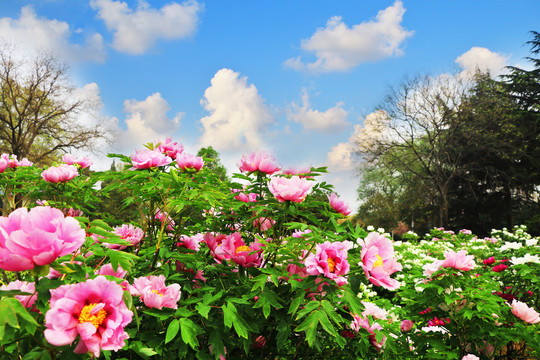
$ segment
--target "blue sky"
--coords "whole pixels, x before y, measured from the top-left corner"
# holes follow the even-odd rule
[[[37,49],[51,51],[70,67],[70,76],[75,85],[101,106],[83,119],[100,116],[117,132],[113,147],[105,151],[131,154],[144,143],[170,137],[184,144],[188,152],[194,153],[202,146],[214,146],[231,173],[242,154],[256,150],[270,150],[284,166],[328,166],[331,173],[326,179],[353,208],[358,204],[355,193],[358,181],[351,155],[353,142],[366,117],[373,113],[390,85],[397,85],[407,76],[422,74],[438,75],[446,72],[470,70],[477,66],[498,75],[506,65],[527,66],[529,30],[540,31],[540,2],[536,0],[371,1],[363,0],[332,1],[304,0],[242,1],[236,0],[187,1],[43,0],[0,1],[0,40],[18,45],[16,50],[27,56]],[[94,168],[107,167],[110,161],[101,155]]]

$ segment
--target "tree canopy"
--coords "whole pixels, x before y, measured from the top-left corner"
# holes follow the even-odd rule
[[[97,139],[106,139],[107,135],[103,121],[94,118],[90,123],[81,121],[81,114],[94,105],[90,99],[82,97],[74,86],[70,84],[65,66],[58,63],[54,56],[47,54],[42,54],[29,61],[15,57],[14,51],[4,48],[0,53],[0,151],[15,155],[19,158],[27,158],[36,164],[49,164],[62,154],[72,149],[93,149]]]
[[[359,139],[357,150],[359,155],[362,180],[359,189],[359,197],[363,202],[357,218],[373,218],[374,211],[391,207],[390,220],[387,215],[383,222],[395,224],[420,214],[423,224],[470,229],[480,234],[488,233],[493,226],[512,226],[516,223],[527,223],[535,233],[540,231],[538,192],[540,181],[540,60],[534,57],[540,53],[540,33],[533,32],[533,39],[528,44],[532,47],[530,60],[534,65],[533,71],[509,66],[509,74],[494,80],[489,73],[478,73],[470,80],[461,75],[432,77],[422,76],[404,82],[398,87],[390,90],[375,120],[367,121]],[[392,184],[391,192],[387,193],[374,182]],[[378,202],[378,210],[372,207]],[[369,193],[370,188],[378,191]]]

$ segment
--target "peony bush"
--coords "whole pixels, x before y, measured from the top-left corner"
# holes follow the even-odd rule
[[[494,230],[489,238],[479,238],[466,229],[456,232],[438,228],[423,236],[408,233],[405,241],[394,241],[384,230],[364,229],[346,220],[350,210],[329,184],[317,180],[326,168],[282,169],[270,153],[258,152],[243,155],[231,180],[221,180],[208,165],[214,160],[186,154],[182,145],[167,139],[136,151],[133,155],[110,154],[123,168],[118,171],[90,172],[88,158],[63,157],[63,162],[44,170],[5,154],[0,157],[0,183],[3,211],[0,221],[0,315],[0,358],[5,359],[209,359],[494,359],[538,358],[540,354],[540,246],[523,228]]]

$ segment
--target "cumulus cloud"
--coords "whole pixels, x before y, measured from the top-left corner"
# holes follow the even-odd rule
[[[330,169],[334,171],[346,171],[353,170],[355,165],[354,158],[354,154],[357,149],[368,148],[373,145],[375,141],[386,135],[385,130],[388,119],[387,113],[381,110],[377,110],[367,115],[364,120],[363,126],[359,124],[355,125],[353,133],[347,142],[340,143],[333,147],[327,156],[327,164]]]
[[[125,121],[127,129],[121,137],[123,142],[119,144],[122,149],[132,148],[132,144],[142,144],[172,135],[179,128],[181,119],[185,113],[176,113],[172,119],[168,117],[167,113],[172,109],[167,101],[163,98],[160,93],[154,93],[142,101],[132,100],[124,100],[124,110],[128,115]]]
[[[52,53],[63,61],[68,62],[79,62],[86,61],[103,62],[105,59],[105,54],[102,36],[97,33],[87,34],[84,44],[79,44],[70,42],[70,38],[73,32],[83,32],[83,29],[78,29],[72,30],[68,23],[53,19],[49,19],[37,16],[32,6],[26,6],[21,9],[19,20],[7,17],[0,18],[0,38],[4,42],[16,45],[16,49],[22,57],[33,57],[37,51],[44,51]]]
[[[286,60],[285,66],[298,70],[307,70],[320,72],[341,71],[346,71],[364,62],[375,61],[388,57],[402,55],[403,51],[399,46],[414,33],[406,30],[400,25],[405,11],[401,1],[397,0],[393,5],[383,10],[379,11],[375,19],[354,25],[350,28],[343,22],[341,16],[335,16],[329,19],[325,28],[318,28],[311,38],[302,40],[301,45],[302,49],[315,54],[316,62],[306,63],[299,57]]]
[[[326,132],[338,132],[349,126],[349,124],[346,120],[348,112],[342,108],[343,103],[339,102],[334,107],[330,108],[323,112],[316,110],[310,108],[309,96],[304,88],[302,96],[302,106],[293,103],[287,115],[289,119],[301,124],[308,130],[314,130]]]
[[[202,5],[195,1],[190,0],[180,4],[173,2],[158,9],[151,8],[147,2],[140,1],[135,11],[124,2],[111,0],[91,0],[90,4],[93,9],[98,11],[98,16],[102,19],[109,30],[113,32],[113,48],[119,51],[134,55],[143,54],[159,39],[171,40],[180,39],[190,36],[195,32],[198,20],[198,14],[202,9]]]
[[[339,143],[335,146],[333,146],[327,156],[327,165],[331,170],[336,171],[344,171],[353,170],[354,166],[352,154],[353,154],[353,148],[351,143],[347,142],[345,143]]]
[[[469,75],[473,74],[478,70],[482,72],[488,72],[493,76],[501,75],[504,71],[505,66],[509,65],[508,63],[509,57],[499,53],[490,51],[489,49],[482,47],[472,47],[472,48],[457,58],[455,61],[463,70],[462,75]]]
[[[201,104],[211,114],[199,120],[203,127],[203,133],[199,140],[201,146],[212,146],[220,151],[234,151],[253,150],[265,146],[263,135],[266,126],[272,122],[273,118],[263,99],[259,94],[257,88],[252,84],[247,84],[247,77],[240,77],[240,74],[229,69],[221,69],[212,78],[210,87],[206,89]]]
[[[108,117],[103,114],[104,105],[101,98],[99,86],[95,83],[89,83],[77,89],[73,96],[85,100],[87,105],[77,115],[73,120],[76,126],[91,128],[99,127],[106,138],[94,140],[92,147],[92,153],[82,149],[73,149],[70,151],[75,157],[87,156],[93,161],[92,170],[101,171],[109,169],[112,161],[104,156],[105,154],[112,151],[111,146],[115,138],[118,138],[120,131],[118,127],[118,119],[113,117]]]

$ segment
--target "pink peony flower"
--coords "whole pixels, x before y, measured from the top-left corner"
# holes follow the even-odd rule
[[[491,269],[495,272],[501,272],[507,269],[508,267],[507,265],[503,264],[499,264],[497,265],[496,265]]]
[[[348,216],[351,212],[349,206],[334,193],[332,193],[332,194],[328,196],[329,201],[332,208],[339,213],[343,214],[344,216]]]
[[[204,165],[204,161],[202,157],[198,157],[194,155],[186,153],[181,153],[176,157],[176,161],[178,165],[179,168],[184,170],[191,169],[197,171],[201,170]]]
[[[202,234],[197,234],[195,235],[190,237],[186,235],[181,235],[177,244],[178,247],[184,247],[191,250],[198,251],[199,251],[200,247],[200,243],[204,240],[204,235]]]
[[[161,141],[157,147],[159,151],[171,158],[175,159],[179,153],[180,155],[184,150],[184,148],[182,144],[178,144],[177,142],[172,142],[172,138],[166,138],[166,140],[162,142]]]
[[[0,217],[0,268],[10,271],[32,270],[36,265],[40,266],[49,264],[61,256],[69,254],[78,249],[85,242],[86,232],[81,227],[78,221],[71,217],[65,217],[60,210],[45,206],[32,208],[29,212],[26,208],[15,209],[8,217]]]
[[[401,323],[400,330],[403,332],[407,332],[411,330],[414,326],[414,322],[410,320],[403,320]]]
[[[69,208],[65,208],[61,210],[64,214],[66,216],[76,217],[81,216],[83,215],[83,211],[79,209]]]
[[[467,250],[462,250],[457,253],[453,251],[448,251],[444,253],[445,259],[441,265],[444,269],[449,267],[464,271],[472,270],[475,266],[474,257],[473,255],[467,255]]]
[[[261,231],[266,231],[270,229],[274,225],[276,221],[267,217],[259,217],[253,221],[253,226],[257,228]]]
[[[29,293],[32,295],[14,295],[21,303],[25,308],[32,309],[37,298],[37,294],[35,288],[35,282],[29,282],[16,280],[4,285],[0,286],[0,290],[19,290],[23,292]]]
[[[352,248],[353,244],[349,241],[330,243],[332,242],[326,241],[322,244],[316,244],[316,253],[308,255],[305,260],[306,272],[309,275],[322,275],[335,281],[338,286],[342,286],[347,283],[347,279],[342,275],[345,275],[349,272],[350,266],[347,260],[347,251]]]
[[[475,355],[471,354],[468,354],[464,356],[461,360],[480,360],[480,358]]]
[[[218,263],[221,263],[224,258],[216,253],[216,250],[221,246],[222,242],[226,239],[227,235],[223,234],[219,234],[215,237],[212,233],[208,233],[204,235],[204,240],[209,249],[211,254]],[[240,234],[237,235],[240,236]]]
[[[8,162],[9,158],[7,154],[2,154],[0,157],[0,173],[3,173],[8,167]]]
[[[234,233],[227,236],[222,240],[220,245],[215,248],[214,250],[216,257],[227,260],[231,260],[242,267],[255,267],[259,266],[262,260],[262,244],[257,242],[251,243],[248,247],[242,238],[240,233]]]
[[[528,306],[523,302],[518,301],[514,299],[511,304],[511,312],[517,317],[526,322],[531,324],[535,324],[540,322],[540,315],[537,311],[532,308]]]
[[[250,172],[259,171],[266,174],[272,174],[280,170],[280,167],[276,164],[275,160],[269,153],[265,152],[255,152],[248,155],[243,155],[239,163],[237,164],[241,172]]]
[[[122,287],[114,282],[107,280],[103,275],[82,283],[65,285],[51,290],[50,309],[45,316],[46,329],[44,333],[45,337],[50,344],[57,346],[69,345],[79,336],[80,340],[73,352],[81,354],[91,352],[95,357],[99,357],[101,349],[118,351],[125,346],[125,341],[129,336],[124,329],[131,321],[133,314],[124,303]]]
[[[378,351],[380,351],[386,340],[386,338],[384,335],[380,342],[376,342],[376,336],[375,329],[377,332],[382,329],[382,326],[376,322],[374,322],[370,325],[368,318],[363,318],[355,314],[351,323],[350,326],[353,331],[358,332],[362,328],[366,329],[370,333],[369,340],[372,346]]]
[[[17,167],[19,162],[18,163],[17,155],[9,155],[8,160],[8,167],[13,169]]]
[[[130,293],[135,296],[140,296],[142,300],[147,307],[161,309],[164,307],[175,309],[177,309],[178,305],[177,303],[180,298],[180,284],[174,284],[167,286],[165,284],[165,276],[161,275],[157,276],[151,275],[146,277],[139,277],[134,280],[133,286],[130,286]]]
[[[483,264],[486,265],[490,265],[494,263],[495,263],[496,260],[495,260],[494,256],[492,256],[488,258],[483,260]]]
[[[312,187],[312,182],[304,178],[301,178],[297,176],[294,176],[290,178],[282,177],[275,177],[270,180],[269,185],[269,189],[272,194],[277,198],[279,202],[290,201],[294,202],[299,203],[305,200],[307,193]]]
[[[364,305],[365,309],[362,313],[363,317],[371,316],[375,318],[375,319],[379,319],[386,320],[387,318],[387,311],[383,309],[372,303],[368,302],[362,301],[363,306]]]
[[[77,164],[81,169],[90,167],[93,163],[88,157],[81,157],[77,159],[73,155],[69,154],[65,154],[62,159],[66,164],[71,165]]]
[[[34,164],[26,158],[24,158],[20,161],[18,161],[17,166],[18,167],[26,167],[31,166]]]
[[[0,156],[0,173],[4,172],[7,168],[11,168],[13,169],[18,167],[27,166],[31,166],[34,164],[27,159],[28,158],[24,158],[20,161],[17,160],[17,156],[15,155],[11,155],[4,153]]]
[[[51,183],[55,183],[68,181],[74,178],[79,174],[76,167],[72,165],[63,164],[58,166],[52,166],[42,172],[41,175],[44,180]]]
[[[240,192],[240,190],[238,189],[232,189],[231,191],[234,193],[238,194],[234,196],[237,200],[248,203],[249,202],[256,202],[257,200],[258,194],[254,193],[248,193]]]
[[[155,219],[160,220],[166,227],[169,231],[173,231],[174,229],[175,223],[173,219],[169,216],[167,212],[156,209],[155,214]]]
[[[308,229],[302,231],[298,229],[293,232],[292,237],[297,238],[302,238],[304,234],[305,235],[308,234],[312,232],[312,230]]]
[[[387,289],[392,290],[397,289],[400,285],[398,281],[389,277],[394,273],[402,270],[402,266],[394,257],[394,248],[391,240],[382,235],[377,232],[370,232],[364,241],[359,241],[362,247],[361,254],[361,262],[357,265],[361,266],[370,282],[377,286],[381,286]]]
[[[284,175],[298,175],[299,177],[312,178],[314,177],[310,175],[311,171],[311,167],[309,166],[304,166],[306,167],[298,168],[289,168],[282,171],[283,176]]]
[[[146,169],[154,167],[164,166],[170,164],[173,160],[169,157],[156,150],[144,149],[140,150],[137,150],[135,154],[131,156],[132,164],[134,168],[139,169]]]
[[[423,267],[424,270],[423,275],[427,277],[431,277],[433,273],[434,273],[440,269],[444,260],[435,260],[433,263],[429,264],[425,264]]]
[[[124,224],[114,228],[114,233],[120,237],[120,238],[129,242],[131,246],[137,245],[141,241],[144,236],[144,232],[142,229],[131,224]],[[104,243],[105,246],[109,248],[122,250],[128,247],[124,246],[115,244],[110,244]]]
[[[115,272],[111,263],[107,263],[99,268],[95,273],[98,275],[105,275],[112,276],[117,278],[122,279],[127,275],[127,271],[123,270],[121,266],[119,264],[116,271]]]
[[[450,323],[450,319],[448,318],[444,319],[444,318],[439,319],[436,317],[433,318],[428,321],[428,326],[443,326]]]

